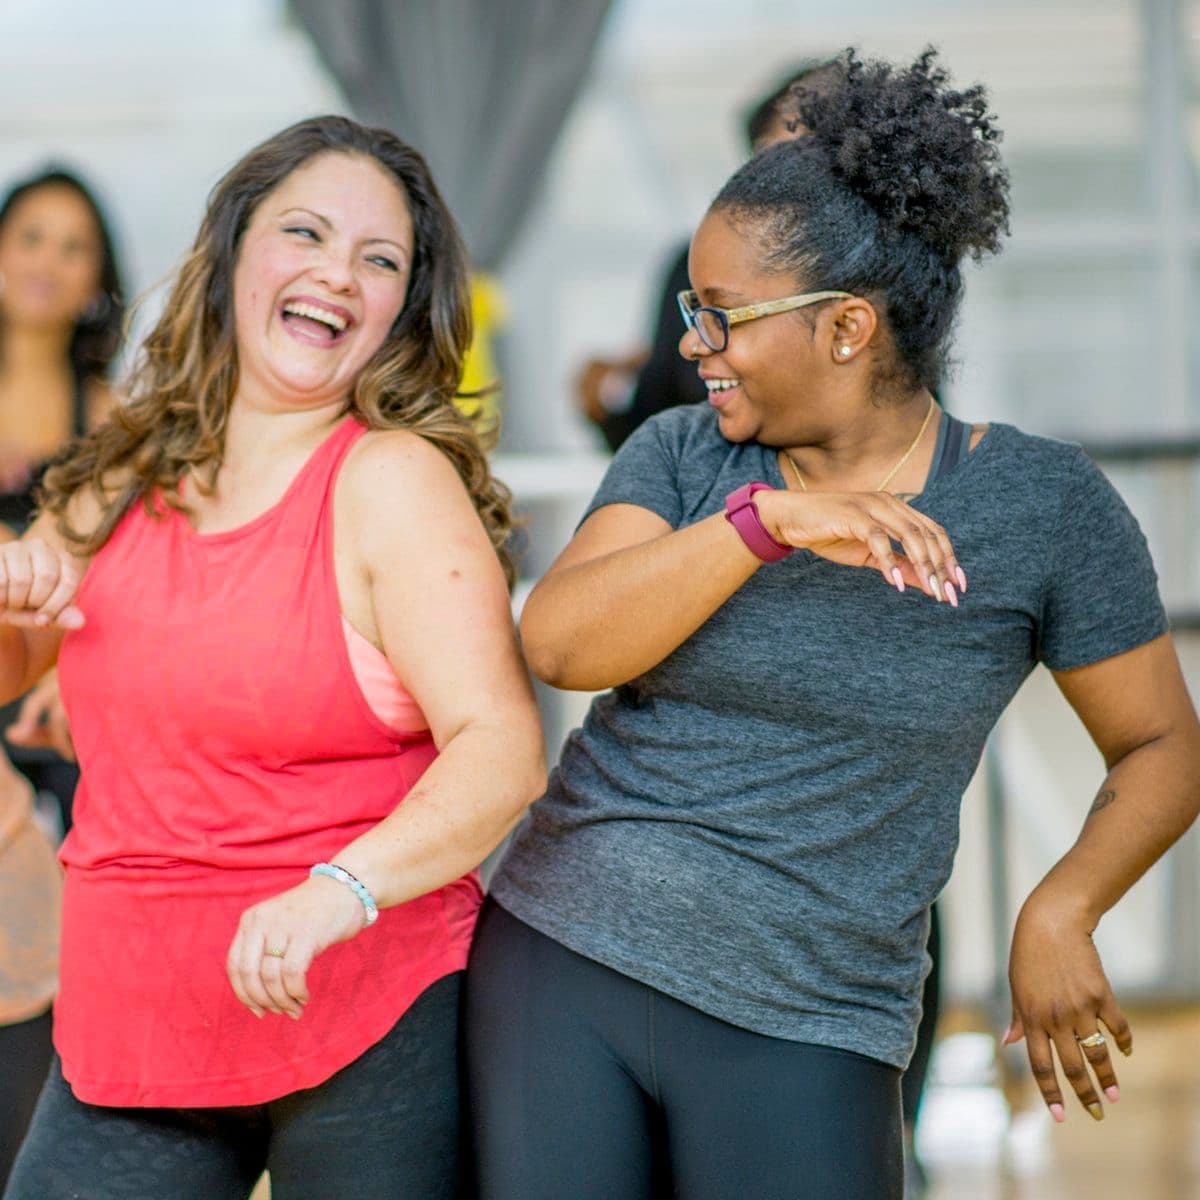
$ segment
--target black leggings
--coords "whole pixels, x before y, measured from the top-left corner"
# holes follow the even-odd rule
[[[4,1198],[16,1200],[244,1200],[265,1168],[270,1170],[273,1200],[324,1200],[345,1196],[360,1200],[450,1200],[460,1195],[463,1169],[457,1051],[459,1004],[462,980],[461,971],[430,986],[381,1042],[322,1084],[266,1104],[223,1108],[171,1109],[106,1108],[82,1103],[74,1097],[55,1060]]]
[[[2,1191],[31,1118],[53,1054],[51,1013],[47,1012],[27,1021],[0,1026],[0,1191]]]
[[[931,967],[924,984],[922,998],[922,1014],[917,1032],[917,1039],[912,1058],[902,1080],[902,1105],[904,1122],[911,1129],[917,1124],[940,1012],[941,936],[939,910],[936,902],[930,909],[930,930],[927,943],[927,950],[931,958]]]
[[[481,916],[468,973],[466,1037],[469,1090],[477,1152],[480,1200],[634,1200],[670,1196],[685,1200],[799,1200],[901,1200],[903,1187],[899,1070],[852,1052],[764,1036],[735,1027],[562,947],[488,901]]]

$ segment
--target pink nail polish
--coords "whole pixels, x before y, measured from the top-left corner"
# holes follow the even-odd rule
[[[898,566],[894,566],[891,571],[891,576],[894,581],[896,589],[901,593],[905,592],[905,585],[902,573]]]
[[[1065,1111],[1063,1105],[1059,1103],[1054,1103],[1049,1106],[1049,1110],[1054,1120],[1059,1123],[1065,1122]]]
[[[1110,1102],[1117,1103],[1120,1098],[1119,1088],[1115,1085],[1104,1088],[1104,1093]]]
[[[965,574],[960,567],[956,567],[955,570],[956,577],[959,584],[960,591],[965,592],[967,589],[967,583]]]
[[[952,583],[947,580],[943,588],[949,601],[953,607],[958,607],[958,595]]]
[[[1012,1024],[1010,1023],[1005,1029],[1000,1039],[1001,1045],[1005,1045],[1007,1043],[1012,1031]]]
[[[939,587],[936,576],[931,574],[929,578],[929,587],[933,597],[940,602],[941,600],[941,596]]]

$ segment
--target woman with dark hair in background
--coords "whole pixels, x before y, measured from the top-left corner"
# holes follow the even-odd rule
[[[56,167],[17,184],[0,204],[0,522],[20,535],[36,511],[35,489],[47,465],[71,438],[82,435],[100,423],[114,401],[106,377],[120,343],[124,306],[120,273],[107,223],[92,193],[77,176]]]
[[[121,276],[109,227],[93,194],[77,176],[57,166],[16,184],[0,204],[0,542],[20,537],[34,517],[42,476],[67,444],[100,425],[115,401],[107,376],[120,344],[125,309]],[[74,757],[52,674],[21,707],[12,705],[0,712],[0,722],[17,747],[12,756],[37,789],[53,793],[61,803],[64,832],[69,828],[77,770],[61,759]]]
[[[1119,496],[1079,448],[996,423],[972,428],[942,413],[935,400],[963,287],[962,260],[997,251],[1007,227],[1007,180],[982,88],[952,89],[930,50],[906,69],[845,56],[839,81],[796,98],[808,134],[757,154],[724,185],[692,240],[680,352],[695,363],[711,401],[653,417],[620,450],[575,537],[528,599],[521,618],[525,651],[536,674],[556,687],[601,691],[495,875],[471,957],[467,1046],[484,1200],[633,1199],[650,1196],[656,1163],[667,1162],[678,1198],[898,1200],[902,1192],[900,1080],[918,1028],[929,907],[951,871],[962,794],[998,716],[1037,663],[1045,663],[1103,754],[1109,773],[1075,844],[1024,902],[1009,963],[1014,1018],[1005,1040],[1026,1039],[1034,1076],[1055,1119],[1067,1116],[1051,1046],[1077,1099],[1097,1121],[1119,1094],[1108,1038],[1128,1054],[1132,1038],[1090,938],[1100,918],[1191,823],[1200,805],[1200,731],[1169,634],[1145,540]]]
[[[113,402],[106,375],[119,344],[123,310],[120,276],[107,224],[91,192],[73,173],[51,168],[15,185],[0,204],[0,542],[14,539],[25,530],[36,508],[35,493],[47,465],[70,440],[98,424]],[[0,726],[17,746],[10,759],[0,750],[0,1063],[0,1187],[8,1174],[51,1059],[50,1004],[54,992],[58,931],[59,872],[48,843],[33,821],[35,791],[57,798],[63,827],[68,827],[77,771],[62,755],[72,756],[53,674],[34,688],[23,705],[13,704],[0,711]]]
[[[646,419],[670,407],[704,401],[706,392],[692,365],[678,355],[678,292],[689,287],[687,264],[689,242],[676,249],[658,291],[653,334],[649,349],[614,358],[594,358],[585,363],[576,382],[578,408],[600,430],[609,449],[615,451]],[[826,61],[815,61],[796,69],[751,108],[744,121],[745,144],[751,155],[796,134],[791,91],[795,85],[818,86],[822,75],[831,65]]]
[[[508,493],[491,477],[478,433],[454,405],[470,330],[465,257],[456,228],[419,154],[387,132],[328,116],[296,124],[254,149],[221,180],[120,408],[45,477],[46,507],[23,540],[0,549],[0,687],[13,695],[57,658],[82,773],[74,826],[66,841],[61,980],[53,1027],[57,1055],[5,1195],[7,1200],[244,1197],[267,1167],[275,1200],[352,1194],[360,1200],[455,1197],[461,1168],[457,1041],[460,982],[481,894],[474,868],[510,829],[544,780],[540,726],[508,606]]]

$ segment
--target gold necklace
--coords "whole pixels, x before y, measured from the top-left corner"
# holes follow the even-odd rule
[[[925,432],[936,406],[932,395],[929,406],[921,426],[912,442],[901,457],[876,487],[874,491],[883,491],[912,455]],[[802,491],[807,492],[807,486],[797,464],[791,454],[784,450],[785,456]]]

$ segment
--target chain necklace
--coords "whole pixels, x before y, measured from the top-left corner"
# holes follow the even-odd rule
[[[936,406],[931,395],[929,406],[921,426],[912,442],[901,457],[876,487],[874,491],[883,491],[908,460],[916,449],[925,432]],[[807,492],[808,488],[794,458],[785,449],[784,454],[802,491]]]

